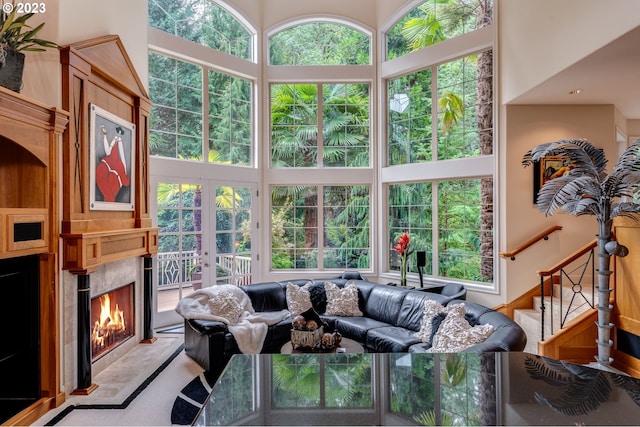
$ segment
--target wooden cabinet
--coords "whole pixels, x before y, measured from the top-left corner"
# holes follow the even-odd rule
[[[615,301],[612,320],[616,328],[616,350],[614,356],[614,365],[628,372],[633,372],[640,377],[640,221],[636,221],[630,218],[616,218],[614,223],[616,240],[629,248],[629,253],[625,258],[614,257],[615,286]]]
[[[33,329],[38,331],[39,371],[37,375],[40,399],[8,420],[10,425],[28,425],[65,400],[61,388],[60,375],[59,282],[58,277],[59,263],[58,254],[60,225],[59,208],[60,189],[58,176],[59,172],[61,136],[68,122],[68,112],[45,106],[0,86],[0,180],[0,258],[6,263],[20,264],[27,257],[34,259],[38,270],[30,283],[37,289],[34,308],[40,327]],[[16,301],[17,308],[22,301]]]

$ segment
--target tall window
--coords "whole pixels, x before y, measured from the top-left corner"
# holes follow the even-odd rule
[[[271,190],[272,198],[272,270],[299,269],[370,269],[370,263],[370,206],[369,195],[370,191],[368,186],[273,186]]]
[[[150,135],[151,154],[160,156],[193,160],[201,160],[205,159],[210,162],[247,166],[253,165],[252,85],[250,81],[154,52],[149,52],[150,73],[149,80],[151,98],[153,102]]]
[[[238,57],[249,60],[253,60],[253,35],[246,27],[220,5],[210,0],[149,0],[149,25],[165,32],[220,51]]]
[[[371,75],[358,81],[322,82],[328,65],[343,66],[353,75],[355,66],[363,76],[370,71],[370,36],[359,30],[333,22],[313,22],[290,27],[272,35],[269,40],[271,66],[267,72],[280,82],[270,84],[270,100],[271,157],[266,179],[270,182],[271,206],[271,271],[308,269],[319,270],[371,269],[371,174],[366,171],[371,169]],[[304,83],[282,83],[278,76],[282,65],[299,66],[299,74],[306,77]]]
[[[369,165],[369,84],[272,84],[271,89],[271,137],[272,154],[271,159],[273,167],[356,167]]]
[[[426,0],[398,21],[386,35],[387,39],[387,59],[390,60],[421,48],[427,45],[433,45],[443,41],[472,31],[484,24],[481,20],[491,19],[483,13],[482,9],[490,9],[492,5],[492,0],[473,0],[469,1],[455,0]]]
[[[299,25],[282,31],[270,37],[270,65],[370,65],[370,39],[366,34],[343,25],[327,22],[315,22]]]
[[[486,32],[471,33],[491,23],[492,5],[491,0],[428,0],[416,7],[395,23],[387,33],[387,58],[391,59],[410,54],[425,59],[422,66],[405,66],[402,61],[390,61],[387,68],[395,77],[386,79],[387,99],[386,165],[391,167],[383,174],[388,195],[388,271],[396,271],[400,268],[396,253],[391,249],[397,237],[406,230],[412,239],[411,249],[427,252],[426,274],[438,278],[456,278],[482,284],[493,284],[493,162],[485,160],[493,154],[493,93],[492,50],[486,47],[493,37]],[[453,48],[431,49],[433,45],[463,34],[469,34],[463,43],[466,51],[477,51],[451,60],[457,52]],[[408,258],[408,272],[417,272],[415,255]],[[429,168],[404,170],[412,163],[429,163]],[[407,183],[406,173],[411,173],[411,183]]]

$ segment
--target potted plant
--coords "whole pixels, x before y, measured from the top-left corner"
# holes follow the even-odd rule
[[[17,15],[17,10],[15,7],[15,2],[9,3],[2,0],[2,8],[0,12],[0,85],[16,92],[20,91],[22,84],[22,78],[25,56],[23,51],[44,51],[48,48],[54,48],[58,46],[53,42],[37,38],[37,34],[43,29],[44,22],[34,28],[26,24],[35,13],[29,13],[21,15]]]

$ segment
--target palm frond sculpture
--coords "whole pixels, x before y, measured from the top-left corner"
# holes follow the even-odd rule
[[[617,243],[613,238],[612,232],[613,218],[617,216],[627,216],[636,219],[630,214],[640,212],[640,204],[636,203],[634,197],[640,186],[640,140],[629,146],[619,159],[609,175],[605,171],[607,161],[603,150],[594,146],[585,139],[563,139],[553,142],[540,144],[525,154],[522,161],[523,166],[529,166],[547,156],[555,155],[568,156],[568,170],[564,175],[545,182],[538,194],[537,205],[541,212],[548,216],[560,211],[574,215],[592,215],[596,217],[598,225],[597,243],[598,247],[598,347],[598,354],[595,358],[600,365],[609,366],[613,360],[610,355],[612,345],[610,315],[612,307],[609,303],[611,290],[609,284],[611,274],[610,267],[610,259],[611,255],[624,256],[628,253],[627,248]]]

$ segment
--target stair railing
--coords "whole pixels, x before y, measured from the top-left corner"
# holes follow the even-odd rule
[[[505,252],[499,252],[499,257],[510,258],[511,260],[515,260],[515,255],[516,255],[541,240],[548,240],[550,234],[556,231],[562,230],[563,226],[556,225],[551,227],[536,235],[518,247],[514,250]]]
[[[595,251],[598,240],[594,240],[581,248],[549,269],[536,272],[540,276],[541,316],[541,341],[545,340],[545,313],[547,306],[545,299],[548,297],[551,314],[550,329],[550,334],[553,335],[554,313],[554,285],[558,284],[560,289],[559,308],[561,330],[569,319],[569,315],[582,304],[587,304],[593,309],[596,305],[596,284]],[[569,282],[572,293],[566,312],[563,307],[564,296],[563,292],[565,279]],[[591,295],[589,299],[584,292],[586,286],[588,292],[589,284]],[[545,282],[549,288],[548,296],[545,291]]]

